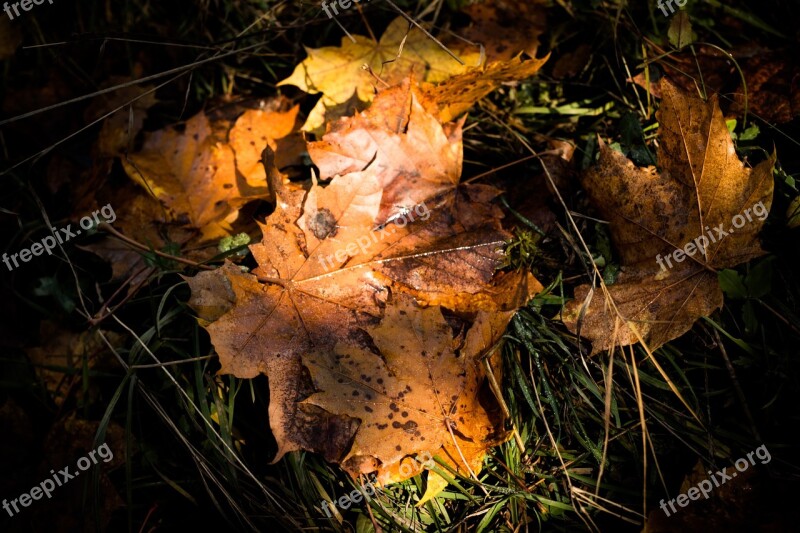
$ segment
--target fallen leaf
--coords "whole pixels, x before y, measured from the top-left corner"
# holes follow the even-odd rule
[[[472,25],[459,32],[462,38],[484,45],[487,63],[510,60],[521,52],[525,52],[531,57],[535,57],[539,44],[539,38],[546,30],[546,14],[543,2],[536,0],[529,2],[520,2],[508,0],[488,0],[467,6],[462,10],[472,18]]]
[[[245,111],[237,120],[230,132],[230,144],[235,154],[237,170],[242,174],[248,183],[257,183],[265,178],[265,171],[261,161],[263,149],[267,144],[276,154],[276,165],[278,170],[299,162],[299,155],[305,151],[305,141],[297,132],[300,126],[298,122],[299,106],[295,106],[285,112],[277,112],[273,110],[255,109]]]
[[[452,77],[446,81],[437,85],[429,84],[423,85],[426,102],[431,102],[426,106],[431,110],[434,106],[439,108],[438,118],[443,122],[449,121],[470,109],[475,103],[505,83],[520,81],[535,75],[549,58],[549,55],[540,59],[523,59],[519,56],[507,61],[498,61],[484,67],[474,68],[463,74]]]
[[[250,200],[269,197],[269,192],[265,181],[252,183],[243,182],[237,179],[233,149],[226,142],[226,128],[218,126],[214,130],[203,112],[188,119],[182,132],[172,127],[149,134],[141,152],[122,160],[126,173],[154,197],[161,201],[175,220],[181,220],[195,228],[202,230],[206,239],[219,238],[229,233],[231,223],[238,215],[238,207]]]
[[[295,159],[302,148],[296,139],[279,147],[279,139],[288,137],[296,127],[298,107],[283,112],[254,110],[243,113],[232,126],[225,120],[211,122],[202,112],[189,119],[181,128],[170,127],[149,134],[141,151],[122,159],[126,173],[147,192],[160,201],[169,214],[169,221],[183,224],[200,231],[204,242],[229,235],[243,205],[256,200],[271,198],[265,172],[259,161],[261,152],[269,145],[273,150],[281,148],[282,163],[288,163]]]
[[[353,106],[352,98],[364,103],[372,102],[377,88],[387,87],[399,83],[405,78],[412,75],[420,81],[439,82],[479,64],[480,54],[475,46],[473,51],[457,50],[452,52],[462,60],[462,65],[416,26],[409,29],[409,23],[400,16],[391,23],[378,42],[370,38],[358,35],[353,36],[354,42],[348,37],[343,37],[340,47],[306,48],[308,57],[298,65],[290,77],[281,81],[278,85],[293,85],[310,94],[324,93],[322,97],[311,112],[303,128],[304,131],[319,131],[324,124],[342,115],[341,106],[346,105]]]
[[[729,112],[741,115],[744,111],[746,101],[748,111],[763,120],[775,124],[784,124],[800,117],[800,65],[796,60],[794,51],[782,50],[774,51],[764,50],[748,59],[743,68],[747,87],[747,100],[745,100],[744,86],[740,84],[734,95],[734,103]]]
[[[93,100],[91,104],[84,113],[84,121],[89,123],[101,117],[124,104],[129,104],[104,119],[96,145],[97,154],[101,157],[112,157],[124,152],[127,148],[133,144],[133,140],[141,130],[147,115],[147,110],[157,103],[154,91],[148,93],[154,86],[143,85],[123,87],[100,96]],[[112,77],[102,88],[121,85],[130,80],[124,77]]]
[[[705,466],[699,459],[694,468],[684,479],[677,493],[684,494],[704,481],[708,484],[715,480],[719,482],[719,486],[712,485],[712,489],[707,496],[695,487],[699,494],[697,502],[690,501],[688,506],[682,507],[673,501],[670,508],[669,500],[664,499],[667,512],[658,507],[651,510],[643,533],[669,533],[684,531],[726,531],[735,532],[758,531],[790,531],[795,529],[800,514],[795,510],[791,512],[776,514],[773,509],[783,507],[782,494],[789,498],[793,493],[788,481],[772,479],[759,463],[744,471],[738,471],[733,464],[722,464],[713,469]],[[719,472],[724,466],[727,475],[734,474],[726,481]]]
[[[250,247],[259,267],[247,274],[231,264],[188,280],[192,291],[190,303],[209,332],[224,372],[248,379],[266,373],[270,386],[269,422],[279,447],[275,461],[290,450],[304,449],[322,453],[327,460],[340,463],[353,475],[377,471],[380,483],[407,478],[398,467],[403,458],[425,452],[441,457],[463,473],[478,469],[488,448],[508,438],[501,418],[480,395],[485,374],[478,358],[499,340],[515,309],[542,287],[531,275],[518,272],[494,275],[503,258],[502,245],[511,236],[500,227],[501,211],[490,202],[500,191],[485,185],[458,186],[461,170],[461,125],[442,126],[419,102],[419,91],[408,79],[401,86],[381,92],[367,112],[338,121],[321,141],[308,147],[327,184],[313,184],[307,191],[286,181],[267,160],[277,208],[262,227],[263,241]],[[429,477],[429,486],[442,487],[435,477]]]
[[[102,356],[109,356],[107,346],[96,331],[85,331],[79,334],[58,328],[53,322],[43,322],[40,328],[40,338],[46,340],[42,346],[30,348],[27,353],[36,370],[37,375],[44,385],[56,406],[61,406],[68,395],[73,394],[80,400],[84,391],[79,385],[84,376],[84,369],[93,369],[99,364],[104,367]],[[103,332],[112,343],[118,344],[122,337],[114,332]],[[98,392],[91,389],[91,393]]]
[[[658,153],[660,171],[654,167],[638,168],[619,153],[602,144],[599,162],[583,175],[583,186],[602,217],[609,221],[611,236],[620,258],[622,273],[608,291],[619,312],[619,317],[597,288],[590,297],[590,285],[580,285],[575,292],[575,299],[566,306],[563,319],[569,329],[592,340],[592,353],[638,342],[628,324],[634,324],[652,351],[689,330],[697,319],[721,307],[723,300],[715,272],[764,255],[757,237],[772,203],[774,155],[750,170],[737,157],[716,97],[707,102],[683,93],[666,80],[661,86],[664,98],[657,116],[660,126]],[[580,315],[585,301],[589,304],[582,321]]]
[[[172,244],[174,256],[182,248],[192,249],[182,254],[187,258],[197,262],[215,256],[214,252],[209,253],[206,248],[199,247],[200,238],[197,231],[185,224],[174,220],[160,203],[132,183],[126,183],[108,195],[112,200],[117,218],[112,225],[114,229],[129,238],[153,250],[164,251]],[[100,241],[78,247],[94,253],[109,263],[112,269],[112,280],[117,281],[127,280],[131,287],[135,287],[150,274],[143,252],[112,236],[108,236]]]
[[[695,43],[692,50],[663,54],[659,48],[652,51],[662,58],[658,63],[665,71],[670,81],[687,91],[697,91],[698,87],[703,87],[708,94],[733,94],[733,101],[728,109],[724,108],[727,99],[723,99],[723,111],[728,115],[744,115],[745,88],[741,78],[743,73],[746,83],[748,112],[767,122],[780,124],[789,122],[800,116],[800,68],[791,51],[784,49],[771,50],[756,43],[748,43],[732,48],[728,54],[710,46]],[[644,73],[640,73],[628,80],[647,89]],[[653,82],[651,77],[650,89],[653,96],[659,97],[659,82]],[[735,67],[734,60],[741,66],[741,72]]]
[[[567,78],[571,78],[576,76],[590,64],[593,47],[586,43],[577,46],[575,49],[561,55],[556,62],[552,70],[552,76],[556,79],[561,80]]]
[[[123,427],[111,420],[104,430],[105,438],[99,446],[107,445],[102,451],[110,455],[110,460],[106,459],[96,452],[97,461],[96,486],[92,483],[66,482],[55,491],[52,498],[41,498],[37,513],[32,513],[30,520],[31,529],[64,532],[108,530],[111,523],[114,512],[125,506],[125,502],[117,491],[108,473],[125,464],[128,450],[135,454],[138,448],[133,435],[127,435]],[[67,467],[78,475],[75,466],[76,462],[95,450],[94,440],[101,422],[79,419],[74,414],[53,424],[43,442],[44,457],[39,468],[42,480],[48,477],[47,472]],[[93,487],[97,487],[96,510],[91,513],[84,512],[85,503]],[[87,471],[86,478],[92,477]]]

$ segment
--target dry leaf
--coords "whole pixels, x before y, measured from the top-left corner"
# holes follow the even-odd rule
[[[87,123],[91,122],[122,105],[129,104],[104,120],[96,146],[98,157],[112,157],[124,152],[131,145],[133,140],[141,130],[147,115],[147,110],[158,102],[154,92],[146,93],[154,87],[145,85],[123,87],[115,91],[102,95],[94,100],[84,113],[84,118]],[[110,78],[104,86],[120,85],[130,80],[124,77],[116,76]]]
[[[53,322],[42,322],[40,329],[40,339],[46,339],[46,343],[41,346],[30,348],[27,353],[36,370],[37,375],[44,384],[56,406],[61,406],[68,395],[73,394],[80,399],[83,391],[79,384],[82,380],[84,368],[94,369],[103,355],[110,357],[106,343],[100,338],[98,331],[85,331],[79,334],[58,328]],[[118,344],[122,337],[114,332],[103,332],[111,343]],[[94,389],[90,393],[97,393]]]
[[[299,131],[298,107],[281,98],[259,102],[259,109],[243,109],[236,104],[215,115],[229,117],[211,121],[201,113],[190,120],[182,133],[172,127],[152,134],[142,153],[132,155],[123,164],[139,186],[129,182],[120,187],[106,183],[104,173],[95,173],[93,179],[81,183],[81,188],[75,191],[76,218],[100,204],[110,203],[114,206],[117,218],[112,225],[116,231],[146,247],[199,262],[206,261],[219,253],[215,239],[237,233],[257,234],[257,226],[249,214],[258,204],[250,201],[269,198],[266,173],[259,157],[266,145],[275,150],[281,167],[300,164],[306,145]],[[81,247],[98,255],[111,264],[114,280],[127,280],[132,290],[151,273],[141,252],[113,236]],[[217,154],[224,154],[225,165],[215,170],[202,166],[220,159]],[[265,193],[239,197],[235,194],[254,191],[257,186]],[[139,172],[147,176],[149,188],[142,189]],[[212,204],[201,197],[211,191]]]
[[[716,271],[764,255],[757,237],[772,203],[774,155],[753,169],[745,168],[737,155],[715,96],[708,102],[684,94],[666,80],[662,84],[663,100],[657,116],[661,127],[658,157],[661,168],[637,168],[621,154],[603,145],[598,163],[584,174],[583,185],[600,214],[610,222],[610,233],[620,257],[622,273],[608,290],[623,320],[618,320],[599,290],[595,289],[583,320],[578,320],[591,286],[583,285],[575,290],[575,299],[566,306],[564,320],[569,329],[589,338],[593,344],[593,352],[636,343],[636,337],[626,324],[633,323],[652,350],[686,332],[698,318],[722,306],[722,293],[718,285]]]
[[[277,197],[277,208],[262,227],[264,239],[250,248],[259,265],[250,275],[231,265],[190,278],[191,305],[210,334],[224,371],[247,379],[265,372],[270,384],[270,424],[279,447],[275,461],[288,451],[302,449],[320,452],[330,461],[340,462],[352,475],[377,471],[380,483],[404,478],[397,465],[405,457],[425,452],[440,456],[462,472],[478,469],[487,449],[507,438],[501,419],[480,395],[485,372],[477,358],[499,340],[515,309],[542,287],[530,276],[518,272],[495,277],[495,269],[503,259],[501,247],[509,235],[500,227],[501,212],[489,202],[500,191],[479,185],[457,187],[461,169],[460,125],[442,127],[420,104],[417,89],[407,80],[402,86],[381,92],[368,112],[337,122],[321,142],[309,145],[310,152],[323,177],[332,177],[326,186],[313,185],[308,191],[285,182],[273,169],[269,178]],[[434,476],[428,484],[440,491],[443,485]]]
[[[744,67],[744,73],[747,86],[747,100],[748,112],[754,114],[763,120],[773,124],[782,124],[790,122],[800,116],[800,64],[796,63],[796,51],[782,50],[775,51],[761,50],[747,61]],[[731,108],[731,113],[740,114],[744,112],[745,104],[744,86],[740,83],[735,93],[734,104]]]
[[[293,85],[310,94],[323,93],[322,97],[310,114],[302,130],[313,131],[321,129],[323,124],[343,115],[342,105],[352,107],[353,96],[363,103],[372,101],[376,89],[396,84],[412,74],[416,79],[435,83],[464,72],[471,66],[478,66],[481,54],[475,46],[472,51],[453,51],[465,64],[461,64],[418,28],[409,28],[409,23],[403,17],[398,17],[388,27],[378,43],[365,36],[354,35],[355,42],[344,36],[340,47],[307,48],[308,57],[297,66],[290,77],[282,81],[277,85]],[[364,69],[365,64],[379,77],[379,82],[369,70]]]
[[[546,29],[546,14],[543,2],[537,0],[522,2],[510,0],[488,0],[465,7],[463,11],[469,15],[473,22],[471,26],[459,32],[462,38],[484,45],[487,63],[510,60],[521,52],[525,52],[531,57],[535,57],[539,44],[539,38]]]
[[[265,181],[249,183],[237,179],[233,149],[226,143],[227,128],[217,127],[215,131],[203,112],[187,120],[183,132],[172,127],[149,134],[141,152],[122,160],[126,173],[154,197],[160,200],[169,211],[174,219],[183,221],[195,228],[202,230],[206,239],[216,239],[228,234],[231,222],[238,216],[237,208],[250,200],[268,197],[269,192]]]
[[[213,240],[230,234],[240,207],[254,200],[270,198],[270,194],[266,181],[266,175],[257,158],[266,146],[278,149],[277,139],[288,136],[295,128],[298,111],[297,107],[285,112],[269,111],[246,111],[232,128],[227,120],[212,122],[202,112],[188,120],[181,129],[172,127],[149,134],[140,152],[122,160],[125,170],[130,177],[164,205],[170,215],[170,220],[195,228],[202,233],[202,240]],[[281,150],[282,162],[291,161],[298,153]],[[292,151],[300,149],[299,145],[294,141]]]
[[[182,248],[192,241],[199,240],[197,231],[172,219],[161,204],[132,183],[126,183],[111,195],[117,218],[112,225],[120,233],[153,250],[163,251],[168,243],[175,243]],[[128,279],[129,284],[134,287],[144,280],[150,272],[145,262],[142,251],[134,248],[124,242],[113,237],[107,237],[99,241],[78,247],[91,252],[108,262],[112,268],[112,280],[119,281]],[[212,257],[216,253],[191,246],[192,252],[183,254],[188,258],[198,262]]]
[[[105,531],[109,529],[115,511],[125,506],[125,502],[117,491],[108,473],[125,464],[127,449],[136,452],[137,445],[132,435],[127,435],[123,427],[111,420],[105,429],[105,442],[112,457],[107,463],[104,457],[97,462],[97,513],[85,513],[88,484],[75,481],[63,484],[51,498],[43,498],[38,502],[37,511],[29,518],[32,530],[39,531],[44,530],[56,533],[82,531]],[[56,422],[50,429],[42,444],[45,456],[40,466],[41,480],[52,475],[52,471],[68,467],[95,450],[94,439],[98,432],[99,422],[79,419],[74,414]]]
[[[298,132],[300,126],[298,122],[299,106],[295,106],[284,113],[276,110],[254,109],[245,111],[237,120],[229,135],[231,146],[235,152],[237,170],[242,174],[248,183],[257,183],[265,178],[265,171],[261,161],[261,155],[266,144],[276,153],[276,165],[278,170],[300,162],[300,153],[306,151],[305,142]]]
[[[523,80],[536,74],[549,58],[549,54],[541,59],[530,59],[524,60],[519,56],[508,61],[496,62],[484,67],[474,68],[463,74],[453,77],[438,85],[427,84],[423,86],[427,107],[437,106],[439,110],[438,118],[443,122],[449,121],[468,110],[478,101],[505,83]]]

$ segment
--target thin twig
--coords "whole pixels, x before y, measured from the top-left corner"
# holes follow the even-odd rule
[[[105,222],[101,222],[98,227],[109,233],[131,246],[142,251],[152,253],[160,257],[198,268],[204,270],[214,270],[217,268],[198,263],[187,259],[171,255],[152,249],[122,234]]]

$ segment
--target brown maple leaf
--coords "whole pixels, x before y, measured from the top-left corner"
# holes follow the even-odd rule
[[[502,85],[507,83],[520,81],[530,77],[537,73],[549,58],[549,54],[543,58],[522,59],[521,54],[507,61],[496,61],[484,66],[471,69],[465,73],[454,76],[438,85],[428,84],[423,84],[426,101],[426,107],[430,109],[438,109],[438,118],[444,122],[449,121],[470,109],[474,104]]]
[[[238,216],[238,209],[250,201],[271,198],[263,168],[258,163],[259,157],[265,146],[270,145],[273,150],[277,148],[276,140],[287,136],[297,128],[298,107],[285,112],[251,110],[246,112],[232,125],[226,120],[212,121],[202,112],[189,119],[181,128],[170,127],[149,134],[141,151],[121,160],[128,176],[162,203],[172,218],[199,230],[206,241],[230,235],[231,224]]]
[[[615,283],[607,288],[616,311],[603,293],[593,291],[589,285],[580,285],[564,313],[564,321],[570,330],[592,340],[593,352],[636,343],[639,339],[629,326],[633,324],[652,350],[686,332],[697,319],[721,307],[723,300],[715,272],[764,255],[757,237],[772,203],[774,154],[753,169],[746,168],[737,156],[715,96],[707,102],[685,94],[665,80],[662,84],[663,100],[657,116],[660,124],[658,155],[660,167],[637,168],[621,154],[603,144],[599,162],[585,173],[582,184],[601,215],[610,222],[611,237],[620,256],[622,272]],[[585,317],[580,317],[586,303]]]
[[[271,197],[260,156],[267,145],[280,154],[276,162],[280,168],[300,163],[300,154],[306,150],[305,142],[299,134],[298,107],[281,98],[261,102],[260,109],[245,109],[235,105],[229,113],[230,119],[209,120],[203,112],[190,119],[183,129],[171,127],[150,134],[142,151],[122,159],[126,171],[138,186],[128,183],[109,191],[101,174],[76,194],[81,200],[74,213],[84,213],[95,204],[112,203],[118,218],[113,224],[113,229],[139,244],[139,249],[113,237],[83,247],[105,259],[112,265],[114,280],[128,279],[130,286],[135,287],[151,273],[142,256],[142,248],[162,251],[166,248],[179,248],[185,258],[199,263],[218,255],[215,239],[238,233],[257,234],[257,227],[250,217],[240,216],[240,211],[246,204]],[[112,141],[128,137],[124,131],[115,131],[113,125],[119,122],[110,120],[105,123],[114,133]],[[101,153],[104,141],[100,139]]]
[[[511,0],[489,0],[467,6],[462,10],[472,18],[472,25],[460,32],[461,37],[469,41],[480,43],[484,46],[487,63],[498,61],[508,61],[522,51],[535,58],[539,44],[539,38],[546,30],[546,14],[544,2],[537,0],[526,2],[519,2]]]
[[[264,155],[278,206],[262,227],[263,241],[250,247],[259,267],[249,274],[230,264],[189,280],[192,291],[190,303],[209,332],[225,372],[248,378],[264,372],[270,383],[269,421],[279,447],[275,461],[292,449],[319,451],[330,461],[340,462],[352,475],[376,471],[383,482],[409,477],[396,468],[403,458],[425,452],[440,456],[462,472],[478,469],[487,449],[508,437],[492,405],[480,394],[485,375],[477,357],[497,343],[512,315],[541,286],[527,273],[494,274],[503,259],[502,246],[509,236],[500,226],[501,211],[490,202],[500,191],[484,185],[458,186],[461,169],[461,124],[443,126],[420,105],[418,89],[408,80],[401,86],[380,93],[369,111],[337,122],[323,140],[308,147],[326,185],[314,184],[307,191],[284,180],[273,168],[269,152]],[[438,492],[441,482],[428,482]]]

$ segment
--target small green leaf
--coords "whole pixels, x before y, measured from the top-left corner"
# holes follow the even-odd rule
[[[773,276],[773,267],[772,269],[773,258],[771,257],[760,262],[751,268],[744,281],[747,291],[748,296],[752,298],[761,298],[771,292],[771,283]]]
[[[759,322],[758,318],[755,311],[754,306],[752,301],[746,301],[743,307],[743,317],[745,325],[745,331],[748,335],[752,335],[758,330]]]
[[[681,49],[695,41],[695,37],[688,14],[684,11],[680,11],[672,18],[668,33],[668,38],[670,43],[678,49]]]
[[[761,133],[759,128],[755,123],[742,132],[739,136],[739,140],[744,141],[750,141],[755,139]]]
[[[732,299],[745,299],[747,296],[747,289],[741,277],[735,270],[726,269],[719,272],[718,275],[719,284],[726,296]]]

